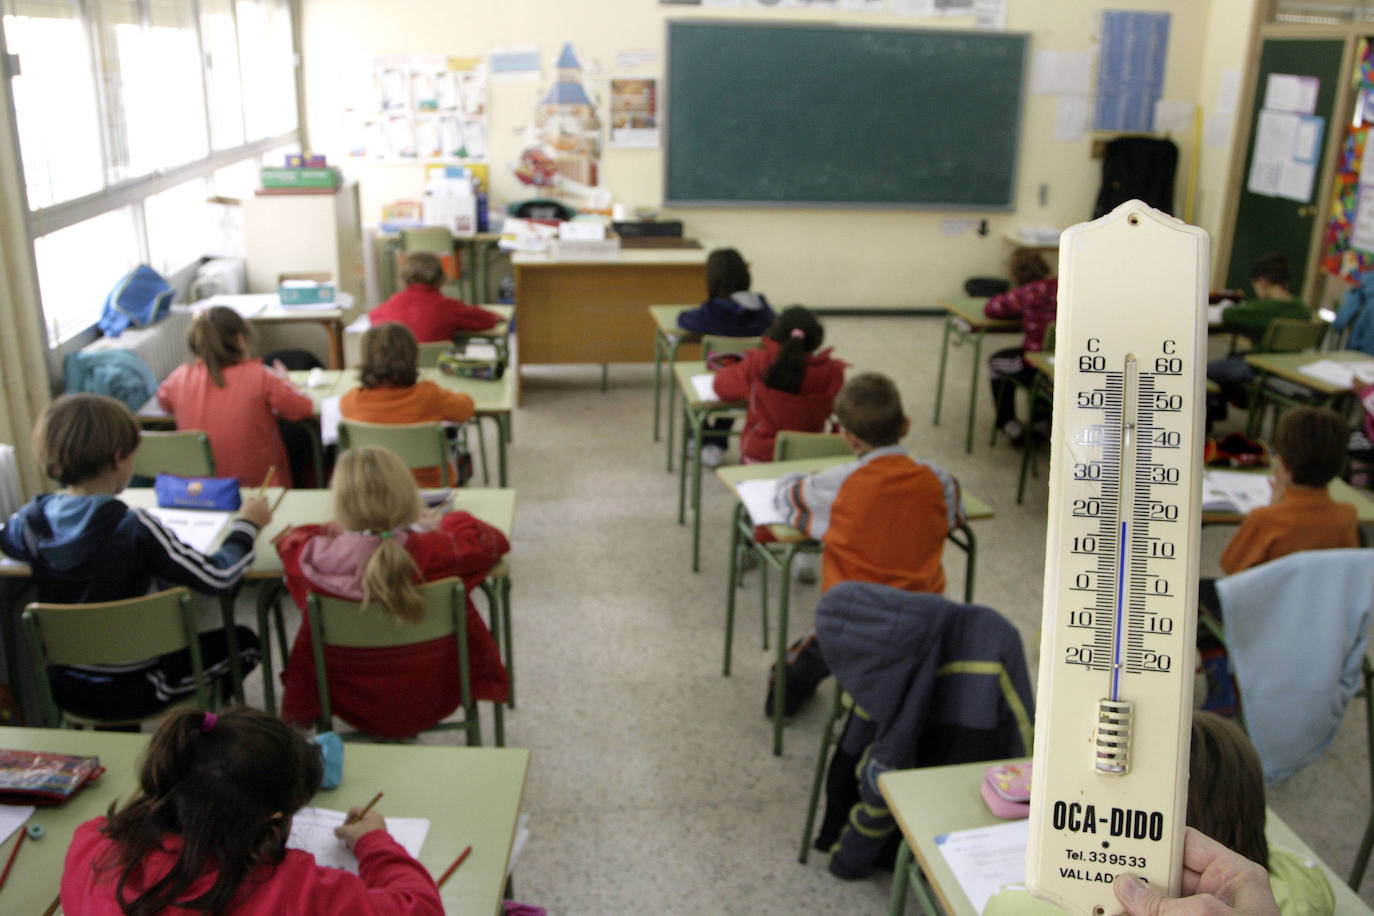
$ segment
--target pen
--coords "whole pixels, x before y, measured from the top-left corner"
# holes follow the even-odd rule
[[[441,888],[448,879],[457,869],[463,862],[472,850],[471,845],[467,845],[460,853],[455,860],[443,874],[436,884],[436,888]]]
[[[3,872],[0,872],[0,888],[3,888],[5,882],[12,867],[20,847],[27,835],[27,832],[21,828],[18,832],[18,837],[14,846],[6,862]]]
[[[383,796],[383,792],[379,791],[365,807],[354,817],[348,818],[345,823],[348,824],[354,823],[359,820],[368,813]]]

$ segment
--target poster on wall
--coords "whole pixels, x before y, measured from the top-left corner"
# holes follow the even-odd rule
[[[563,45],[555,66],[554,80],[537,105],[532,122],[525,127],[523,148],[519,160],[509,164],[510,171],[521,184],[543,195],[570,198],[591,199],[600,184],[601,128],[598,99],[585,87],[583,66],[571,43]]]
[[[1250,171],[1247,180],[1247,190],[1258,195],[1284,198],[1306,203],[1311,201],[1325,120],[1318,116],[1304,116],[1285,111],[1264,109],[1260,113],[1257,123]]]
[[[1339,157],[1336,164],[1328,221],[1322,246],[1321,269],[1347,283],[1360,284],[1366,281],[1374,270],[1374,168],[1370,137],[1374,121],[1374,50],[1367,39],[1361,39],[1359,47],[1355,89],[1361,94],[1354,122],[1346,126]]]
[[[611,78],[610,83],[610,122],[609,145],[616,148],[655,149],[661,147],[661,136],[658,103],[657,78]]]
[[[487,154],[487,90],[486,63],[479,57],[453,57],[441,55],[385,55],[372,58],[370,84],[352,88],[353,103],[341,113],[341,127],[349,156],[383,159],[442,158],[481,159]]]
[[[1101,14],[1101,35],[1093,125],[1095,130],[1116,131],[1152,131],[1155,104],[1161,97],[1167,56],[1170,14],[1107,10]]]

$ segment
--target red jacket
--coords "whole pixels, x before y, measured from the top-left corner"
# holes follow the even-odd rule
[[[748,462],[773,461],[775,437],[779,431],[821,432],[832,410],[834,398],[842,386],[845,363],[831,358],[829,348],[809,355],[800,391],[794,394],[767,387],[763,382],[763,375],[776,359],[782,345],[765,337],[763,349],[749,350],[740,362],[716,372],[713,383],[716,395],[726,401],[748,401],[748,410],[740,440],[740,452]]]
[[[407,326],[419,342],[438,342],[452,339],[457,332],[486,330],[496,325],[500,319],[496,314],[445,296],[436,287],[416,283],[395,294],[369,313],[371,325],[375,326],[387,322],[398,322]]]
[[[333,715],[370,734],[390,738],[408,737],[429,728],[452,713],[462,701],[455,639],[446,637],[412,645],[388,648],[325,647]],[[368,559],[382,541],[375,535],[344,531],[334,524],[295,527],[277,543],[289,591],[304,615],[309,591],[356,601],[362,599],[361,578]],[[460,575],[467,589],[475,588],[509,549],[508,539],[497,529],[463,511],[445,514],[437,531],[408,531],[403,544],[418,566],[420,583]],[[290,722],[311,723],[320,715],[312,639],[308,619],[302,621],[283,675],[282,717]],[[492,636],[469,598],[466,607],[470,678],[475,699],[504,702],[508,696],[509,679]]]
[[[325,913],[338,916],[441,916],[444,910],[433,880],[424,868],[383,830],[374,830],[357,839],[354,849],[359,861],[359,876],[343,870],[318,866],[310,853],[288,849],[282,862],[274,866],[260,865],[241,885],[242,895],[232,910],[233,916],[276,916],[288,913]],[[60,887],[63,913],[84,916],[124,916],[116,900],[117,870],[96,867],[114,851],[114,843],[99,832],[106,819],[102,817],[80,824],[67,851]],[[170,870],[181,847],[180,836],[166,837],[163,849],[149,855],[124,888],[125,900],[136,897]],[[212,886],[217,874],[213,869],[194,881],[187,893],[187,899],[201,895]],[[193,916],[199,912],[175,906],[159,911],[168,916]]]
[[[1027,352],[1038,352],[1044,350],[1044,336],[1049,324],[1057,319],[1057,277],[1050,277],[1023,285],[1007,292],[989,298],[985,304],[985,313],[987,317],[1003,319],[1021,318],[1024,335],[1022,348]]]

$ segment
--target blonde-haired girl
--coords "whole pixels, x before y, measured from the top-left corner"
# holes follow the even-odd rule
[[[414,584],[459,575],[471,591],[510,548],[502,532],[464,512],[424,512],[411,472],[393,451],[371,446],[343,452],[333,473],[334,522],[291,529],[277,541],[289,591],[304,614],[309,592],[362,602],[375,601],[401,622],[418,622],[423,607]],[[360,730],[382,737],[405,737],[424,730],[451,714],[462,700],[455,640],[446,637],[409,646],[380,648],[325,647],[333,713]],[[312,638],[307,620],[298,631],[283,676],[282,718],[295,723],[309,724],[319,716]],[[509,681],[493,638],[469,599],[466,610],[471,685],[475,699],[505,702]]]
[[[312,400],[293,386],[280,364],[268,368],[260,360],[248,358],[252,333],[247,322],[229,307],[215,306],[197,314],[188,333],[186,342],[194,360],[177,368],[160,386],[156,396],[163,409],[172,412],[177,428],[204,430],[208,436],[218,476],[237,478],[242,486],[260,486],[270,467],[276,467],[275,483],[291,487],[290,463],[276,420],[301,420],[312,415]]]

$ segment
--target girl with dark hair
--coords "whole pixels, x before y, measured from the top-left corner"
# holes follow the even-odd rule
[[[215,306],[196,315],[186,339],[194,360],[177,368],[160,386],[156,395],[161,406],[172,414],[178,429],[204,430],[208,434],[217,476],[236,477],[242,486],[259,487],[271,466],[276,468],[275,480],[283,486],[292,486],[291,464],[276,420],[300,420],[312,415],[312,400],[293,386],[284,367],[278,363],[269,368],[257,359],[249,358],[251,330],[247,322],[229,307]]]
[[[1018,318],[1022,321],[1023,341],[1021,346],[997,351],[989,359],[989,374],[996,411],[996,426],[1015,443],[1019,443],[1024,432],[1022,425],[1015,417],[1015,388],[1017,384],[1029,386],[1037,371],[1024,360],[1024,353],[1044,350],[1046,329],[1055,320],[1057,305],[1057,278],[1050,275],[1050,266],[1035,249],[1017,248],[1011,256],[1010,270],[1013,289],[989,298],[984,307],[986,316],[1001,319]]]
[[[835,396],[843,384],[844,363],[832,358],[830,349],[820,350],[824,335],[822,327],[812,312],[802,306],[793,306],[783,311],[765,333],[763,349],[748,351],[741,361],[717,372],[714,378],[714,392],[723,401],[748,401],[748,411],[739,443],[744,463],[772,461],[776,434],[781,431],[821,432],[831,412]]]
[[[751,274],[743,257],[732,247],[712,250],[706,262],[705,275],[708,299],[697,307],[681,312],[677,318],[677,326],[693,334],[706,334],[733,337],[753,337],[762,335],[776,316],[762,294],[751,291]]]
[[[386,913],[412,916],[441,916],[443,908],[432,877],[386,832],[384,819],[375,809],[334,831],[358,855],[361,876],[317,865],[310,853],[286,848],[293,815],[308,803],[321,784],[322,764],[317,748],[290,726],[265,712],[240,707],[218,714],[185,709],[166,718],[153,736],[139,774],[139,792],[121,810],[113,803],[107,816],[80,825],[67,852],[61,886],[63,912],[88,916],[131,916],[195,912],[216,916],[305,912],[352,916]]]

